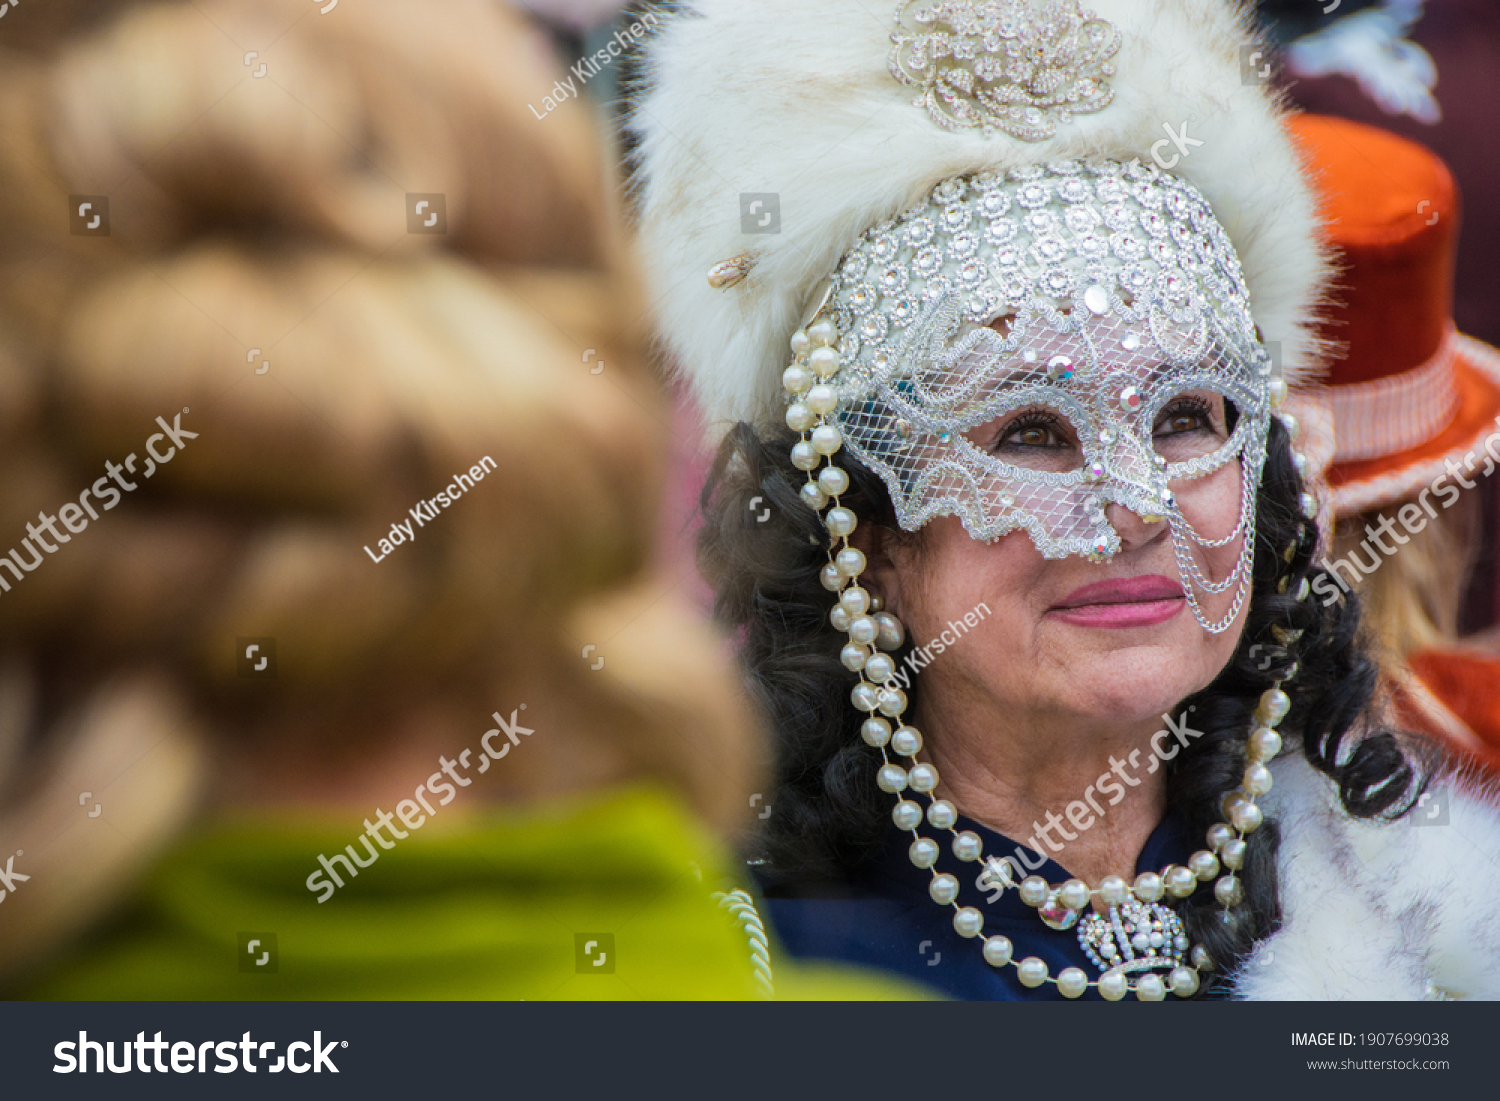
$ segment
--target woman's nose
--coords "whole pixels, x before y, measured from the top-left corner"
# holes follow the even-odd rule
[[[1119,504],[1111,503],[1105,507],[1105,517],[1117,533],[1122,543],[1122,550],[1133,550],[1146,545],[1165,535],[1169,527],[1163,516],[1152,516],[1149,520]]]

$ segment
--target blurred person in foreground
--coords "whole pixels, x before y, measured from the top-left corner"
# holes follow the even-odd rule
[[[638,307],[617,245],[595,130],[576,100],[533,117],[557,77],[519,16],[488,0],[454,0],[431,10],[385,0],[309,15],[299,0],[227,0],[208,4],[123,5],[80,35],[63,23],[0,62],[0,616],[0,740],[5,748],[0,836],[15,879],[0,918],[0,963],[8,996],[43,998],[738,998],[887,995],[898,988],[846,975],[771,968],[764,936],[724,873],[759,770],[752,730],[712,637],[647,570],[662,455],[661,403],[626,334]]]
[[[1500,770],[1500,649],[1490,635],[1460,640],[1461,604],[1478,555],[1482,494],[1495,491],[1489,477],[1500,460],[1500,351],[1456,330],[1452,317],[1454,262],[1460,223],[1459,193],[1442,159],[1414,141],[1366,124],[1324,116],[1301,115],[1291,125],[1316,182],[1326,233],[1343,268],[1324,331],[1345,350],[1331,363],[1326,396],[1333,413],[1333,463],[1328,475],[1336,531],[1315,596],[1327,605],[1356,588],[1364,599],[1368,632],[1378,649],[1401,726],[1429,733],[1480,765]]]

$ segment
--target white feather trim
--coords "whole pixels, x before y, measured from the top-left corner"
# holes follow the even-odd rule
[[[1242,4],[1228,0],[1091,0],[1085,5],[1123,32],[1112,105],[1061,126],[1055,138],[1037,143],[940,129],[886,68],[894,15],[848,0],[685,0],[681,11],[664,18],[645,59],[646,90],[630,119],[639,139],[640,242],[663,337],[712,422],[748,421],[764,426],[780,420],[779,377],[790,358],[786,341],[812,308],[815,289],[865,229],[916,204],[938,181],[958,174],[1063,159],[1149,159],[1170,126],[1199,142],[1172,169],[1204,192],[1236,247],[1249,285],[1254,316],[1267,342],[1279,343],[1286,376],[1294,383],[1310,377],[1320,356],[1311,321],[1326,281],[1326,261],[1315,234],[1315,203],[1268,88],[1242,79],[1241,61],[1254,42]],[[780,199],[780,233],[748,234],[741,232],[740,194],[774,192]],[[714,265],[748,252],[755,262],[747,278],[728,290],[711,289],[705,276]]]
[[[1500,999],[1500,935],[1493,917],[1494,884],[1500,867],[1500,808],[1492,793],[1452,776],[1433,786],[1445,805],[1447,824],[1417,825],[1426,808],[1391,824],[1354,820],[1339,809],[1335,785],[1296,754],[1274,763],[1275,789],[1262,803],[1282,829],[1278,866],[1283,922],[1280,932],[1265,940],[1232,980],[1236,997],[1257,1000],[1408,1000],[1441,997]]]

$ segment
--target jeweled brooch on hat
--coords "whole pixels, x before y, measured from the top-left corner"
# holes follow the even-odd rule
[[[1119,51],[1123,38],[1116,27],[1081,7],[1080,0],[984,0],[938,3],[927,0],[911,0],[898,6],[889,69],[897,81],[922,89],[913,104],[926,107],[935,122],[947,129],[978,128],[987,136],[998,130],[1026,142],[1052,138],[1074,115],[1095,113],[1113,101],[1108,79],[1117,72],[1110,59]]]

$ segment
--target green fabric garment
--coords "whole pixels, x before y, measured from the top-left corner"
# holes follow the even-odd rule
[[[165,856],[118,918],[18,995],[46,999],[244,1000],[449,999],[595,1000],[600,999],[745,999],[758,997],[746,934],[709,896],[716,884],[733,885],[725,870],[731,854],[674,799],[654,789],[632,788],[589,800],[465,818],[435,816],[352,877],[336,864],[346,884],[323,903],[307,885],[321,855],[345,854],[346,844],[367,861],[358,821],[309,821],[270,813],[265,820],[227,819],[209,825]],[[923,996],[893,981],[843,969],[799,969],[772,947],[778,998],[894,998]],[[274,973],[254,967],[245,936],[261,934],[260,953],[271,947],[267,932],[275,936]],[[579,935],[601,942],[591,957],[581,957]],[[613,954],[596,970],[592,962],[613,937]]]

